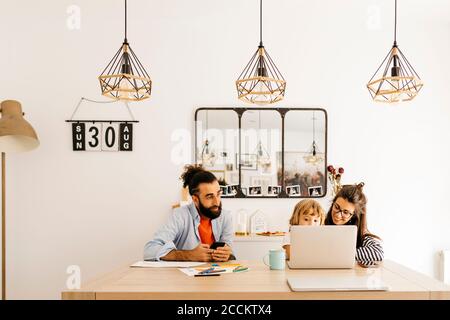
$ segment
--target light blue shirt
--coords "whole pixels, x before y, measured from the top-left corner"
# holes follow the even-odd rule
[[[200,217],[194,203],[192,203],[175,209],[169,218],[166,224],[161,227],[154,235],[154,239],[148,242],[144,248],[144,260],[154,260],[158,261],[172,250],[191,250],[198,246],[201,241],[198,229],[200,222]],[[222,210],[221,215],[217,218],[211,220],[213,236],[216,242],[225,242],[228,246],[232,247],[233,229],[232,217],[230,212],[226,210]]]

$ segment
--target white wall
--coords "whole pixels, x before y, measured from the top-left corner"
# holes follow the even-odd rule
[[[175,130],[193,128],[193,112],[197,106],[241,105],[236,98],[234,82],[258,45],[258,1],[178,0],[129,0],[129,42],[154,81],[152,99],[132,106],[135,117],[141,121],[135,128],[135,144],[133,153],[78,153],[71,150],[70,126],[66,123],[81,96],[101,100],[97,78],[123,40],[123,2],[119,0],[60,0],[34,1],[16,0],[2,3],[0,14],[0,38],[2,42],[0,99],[16,99],[21,101],[28,120],[34,125],[41,141],[40,148],[30,153],[7,156],[8,297],[13,299],[58,299],[65,288],[68,265],[80,265],[83,282],[141,257],[143,245],[168,216],[171,204],[179,199],[179,177],[182,165],[171,162],[171,151],[179,143],[170,139]],[[414,101],[397,107],[372,103],[365,85],[392,44],[393,1],[323,0],[317,1],[265,0],[264,38],[266,47],[287,81],[286,99],[278,106],[319,106],[327,109],[329,117],[329,163],[345,167],[344,183],[364,181],[369,201],[369,228],[384,239],[387,257],[431,276],[437,275],[436,251],[450,246],[448,191],[450,152],[448,146],[450,135],[450,96],[448,88],[450,45],[450,2],[443,0],[428,1],[422,0],[399,1],[399,46],[425,81],[425,88]],[[244,207],[252,211],[260,207],[270,215],[273,228],[282,228],[275,221],[287,221],[296,200],[227,200],[224,207],[234,210]],[[66,27],[67,9],[71,4],[81,7],[81,30],[71,30]],[[88,105],[91,111],[101,106]]]

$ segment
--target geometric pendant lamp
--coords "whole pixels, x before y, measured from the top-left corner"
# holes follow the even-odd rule
[[[209,141],[210,140],[206,139],[202,147],[201,156],[201,162],[203,166],[210,166],[208,167],[214,166],[215,160],[215,152],[211,147],[210,149]]]
[[[259,122],[258,129],[258,140],[257,144],[256,149],[252,154],[256,154],[256,162],[261,166],[267,166],[271,165],[271,160],[270,155],[267,150],[264,146],[261,139],[261,110],[259,110],[258,113],[258,124]]]
[[[313,119],[312,117],[313,123],[313,139],[311,147],[307,154],[303,157],[306,163],[313,165],[317,165],[323,161],[323,157],[319,154],[320,152],[317,144],[315,140],[315,123],[316,117],[315,119],[315,114],[313,111]]]
[[[394,103],[411,100],[415,98],[423,86],[423,83],[419,76],[397,45],[396,37],[397,31],[397,0],[395,0],[395,15],[394,38],[394,42],[393,46],[375,73],[369,81],[367,87],[371,95],[373,100],[377,102]]]
[[[262,0],[260,0],[260,42],[258,48],[236,81],[236,86],[239,99],[245,102],[262,105],[275,103],[283,99],[284,97],[286,86],[286,82],[267,51],[263,45],[262,36]]]
[[[101,86],[102,95],[118,100],[133,101],[139,101],[150,97],[151,94],[152,82],[148,74],[127,41],[127,0],[125,0],[125,37],[122,45],[111,60],[102,73],[98,78]]]
[[[206,110],[206,121],[205,140],[203,144],[200,156],[202,165],[207,167],[211,167],[214,166],[216,159],[216,155],[215,151],[212,147],[211,149],[210,143],[208,139],[208,110]]]

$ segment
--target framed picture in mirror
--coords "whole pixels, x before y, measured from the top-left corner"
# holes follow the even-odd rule
[[[237,195],[239,185],[227,185],[228,189],[227,191],[228,195],[234,196]]]
[[[270,196],[274,197],[278,196],[281,192],[282,188],[282,186],[273,185],[269,185],[267,188],[267,195]]]
[[[249,186],[248,190],[249,190],[248,196],[262,196],[262,187],[260,186]]]
[[[227,196],[228,194],[228,186],[222,185],[220,185],[221,193],[222,191],[222,196]]]
[[[286,186],[286,192],[289,197],[294,196],[299,196],[300,194],[300,185],[293,185],[289,186]]]
[[[316,197],[321,196],[322,194],[322,186],[315,186],[311,187],[308,187],[308,190],[309,196]]]

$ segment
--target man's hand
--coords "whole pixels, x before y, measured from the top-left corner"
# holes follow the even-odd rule
[[[212,258],[212,254],[214,250],[210,249],[209,250],[209,245],[200,243],[197,247],[192,250],[189,250],[189,260],[192,261],[200,261],[204,262],[211,261]]]
[[[163,257],[161,257],[161,260],[168,261],[199,261],[203,262],[216,261],[221,262],[228,261],[232,253],[231,248],[227,245],[220,247],[215,250],[209,248],[209,245],[200,243],[197,247],[191,250],[173,250]]]
[[[210,250],[214,252],[212,252],[212,260],[214,261],[218,261],[223,262],[228,261],[232,252],[230,247],[227,245],[223,246],[225,247],[219,247],[215,250]]]

